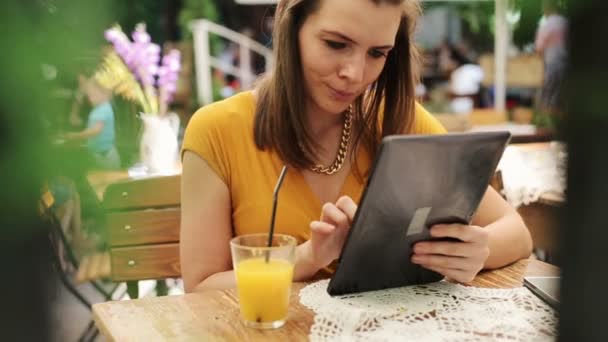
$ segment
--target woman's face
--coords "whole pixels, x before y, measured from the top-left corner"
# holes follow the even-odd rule
[[[398,5],[384,4],[375,4],[370,0],[321,0],[320,8],[306,19],[299,33],[299,43],[303,74],[306,88],[308,109],[331,114],[341,113],[378,78],[385,64],[388,53],[394,45],[402,14],[401,9]]]

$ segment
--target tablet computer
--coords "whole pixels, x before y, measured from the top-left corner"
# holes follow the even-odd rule
[[[485,132],[481,133],[462,133],[439,135],[404,135],[384,137],[373,165],[362,197],[335,271],[328,286],[328,294],[339,295],[438,281],[444,276],[410,262],[414,243],[431,239],[429,228],[438,223],[456,223],[469,224],[483,196],[510,137],[509,132]]]
[[[523,282],[524,286],[526,287],[537,296],[554,308],[559,310],[559,298],[560,276],[525,276]]]

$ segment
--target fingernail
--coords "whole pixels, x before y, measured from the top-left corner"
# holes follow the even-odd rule
[[[414,247],[414,252],[417,253],[424,253],[426,248],[424,247],[426,246],[420,245],[419,244]]]
[[[416,264],[421,262],[420,258],[414,255],[415,256],[412,256],[411,260],[413,263],[417,263]]]

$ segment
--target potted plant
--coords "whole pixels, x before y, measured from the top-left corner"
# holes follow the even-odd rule
[[[179,128],[179,117],[174,113],[169,112],[169,105],[176,90],[176,85],[180,68],[180,52],[174,49],[169,51],[161,58],[161,51],[160,46],[152,42],[144,24],[138,24],[132,34],[132,40],[125,34],[119,26],[115,26],[105,31],[105,37],[112,45],[112,49],[107,52],[101,66],[94,76],[99,83],[128,100],[135,102],[141,109],[139,116],[143,123],[143,132],[140,143],[140,158],[148,173],[162,173],[174,171],[177,162],[178,148],[177,136]]]

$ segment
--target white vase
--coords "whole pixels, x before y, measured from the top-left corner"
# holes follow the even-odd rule
[[[141,160],[147,172],[151,174],[158,173],[170,173],[176,169],[178,154],[178,141],[177,139],[179,127],[179,117],[174,112],[163,116],[152,114],[141,113],[140,116],[143,122],[143,132],[140,145],[140,154]]]

